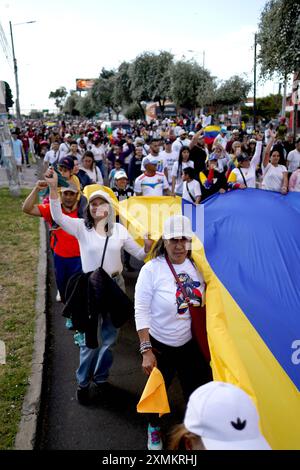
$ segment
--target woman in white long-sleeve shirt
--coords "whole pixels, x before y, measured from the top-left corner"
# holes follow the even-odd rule
[[[240,154],[237,158],[238,163],[238,167],[233,169],[230,174],[228,178],[228,184],[231,189],[235,189],[256,188],[256,170],[257,166],[260,162],[260,158],[262,150],[262,135],[257,135],[256,137],[257,141],[254,156],[251,158],[245,153]]]
[[[168,263],[170,262],[184,287],[191,303],[196,306],[203,306],[205,286],[203,278],[191,259],[191,239],[193,235],[189,218],[179,215],[171,217],[165,221],[163,237],[158,241],[153,253],[153,259],[144,265],[140,272],[135,289],[135,315],[136,327],[140,341],[140,351],[143,357],[142,368],[148,376],[154,367],[158,367],[164,378],[166,386],[168,388],[177,370],[186,401],[189,396],[199,385],[211,380],[211,370],[199,352],[191,331],[191,319],[189,307]],[[148,450],[162,450],[162,445],[158,415],[151,415],[148,426]]]
[[[125,286],[122,274],[123,267],[121,257],[121,247],[137,258],[142,260],[151,247],[151,240],[145,240],[145,248],[141,248],[132,238],[125,227],[118,223],[114,223],[114,213],[109,195],[103,191],[96,191],[90,195],[85,219],[72,219],[62,213],[57,188],[57,174],[50,168],[46,174],[45,178],[50,188],[50,202],[51,214],[56,223],[64,230],[78,239],[83,272],[87,273],[95,270],[101,266],[125,292]],[[118,331],[112,324],[110,317],[106,316],[99,324],[102,343],[98,349],[91,349],[82,344],[80,348],[80,364],[76,374],[78,384],[77,395],[78,401],[83,404],[89,404],[89,386],[92,379],[99,391],[103,390],[103,386],[107,381],[112,361],[112,346],[116,340]]]

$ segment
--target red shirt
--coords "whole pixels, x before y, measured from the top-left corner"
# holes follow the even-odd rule
[[[80,253],[79,246],[77,239],[63,230],[59,227],[50,231],[50,245],[56,255],[67,258],[80,257]],[[51,215],[50,204],[39,204],[38,208],[41,214],[44,219],[49,225],[51,228],[54,222]],[[78,211],[77,209],[71,212],[66,212],[62,206],[62,212],[68,216],[74,218],[78,218]]]

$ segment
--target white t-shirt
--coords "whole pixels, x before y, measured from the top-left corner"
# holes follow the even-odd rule
[[[287,157],[288,167],[288,171],[291,172],[296,171],[300,166],[300,152],[296,149],[295,149],[289,153]]]
[[[175,177],[176,177],[175,189],[175,193],[181,195],[183,190],[183,187],[182,174],[177,175],[178,170],[178,166],[179,162],[177,161],[176,161],[173,166],[172,173],[171,175]],[[194,168],[194,162],[190,160],[186,161],[188,162],[182,162],[182,170],[188,167]]]
[[[163,190],[169,189],[169,185],[167,180],[164,174],[159,172],[155,172],[157,173],[153,176],[148,176],[144,173],[136,178],[134,185],[134,193],[142,193],[143,196],[163,196]]]
[[[162,151],[161,155],[162,155],[164,163],[164,169],[167,168],[168,172],[168,181],[171,185],[172,181],[172,169],[175,162],[178,161],[178,156],[176,152],[172,152],[168,153],[166,151]]]
[[[262,189],[281,192],[281,190],[283,179],[283,173],[287,172],[287,168],[285,166],[281,165],[276,166],[276,167],[270,163],[265,167],[262,167],[263,173]]]
[[[166,345],[178,347],[183,345],[191,340],[191,319],[188,307],[181,292],[178,288],[174,277],[164,257],[159,257],[150,261],[143,266],[138,277],[135,289],[135,319],[137,331],[148,328],[151,336]],[[195,268],[188,258],[182,264],[178,265],[174,264],[174,268],[191,299],[200,301],[203,306],[205,302],[204,298],[205,286],[202,275]]]
[[[58,150],[55,152],[54,150],[50,150],[45,154],[44,161],[44,162],[48,162],[49,165],[51,165],[58,162],[60,160],[61,156],[61,152]]]
[[[94,145],[92,147],[91,145],[91,150],[94,156],[96,162],[98,161],[102,161],[105,156],[105,152],[106,150],[104,145],[101,145],[98,147]]]
[[[182,195],[183,199],[184,199],[191,202],[195,202],[196,198],[202,195],[201,191],[200,184],[197,180],[193,179],[193,180],[189,182],[185,181],[183,183],[183,193]],[[194,197],[194,201],[191,197],[189,193],[190,191],[191,195]],[[187,188],[188,185],[188,189]]]
[[[60,159],[66,156],[70,151],[70,145],[68,143],[64,142],[62,143],[61,143],[59,147],[60,155]]]
[[[97,183],[98,184],[103,185],[103,178],[100,170],[96,165],[93,170],[87,169],[83,167],[80,167],[82,170],[86,172],[86,173],[92,181],[93,183]]]
[[[146,157],[143,158],[141,167],[141,171],[145,171],[144,162],[145,158],[149,159],[151,161],[155,160],[158,162],[156,167],[156,171],[162,173],[163,173],[164,169],[164,158],[161,152],[159,152],[158,156],[154,156],[150,154]]]
[[[176,153],[178,157],[183,146],[188,147],[190,147],[189,146],[191,142],[190,140],[186,138],[183,140],[179,139],[181,138],[179,137],[173,142],[172,147],[172,152]]]
[[[90,231],[85,225],[83,219],[72,218],[62,213],[60,200],[56,199],[50,199],[50,207],[52,217],[61,228],[78,239],[82,264],[82,269],[84,273],[93,271],[101,266],[102,257],[105,243],[106,237],[98,234],[93,227]],[[123,248],[130,254],[138,259],[144,259],[145,255],[144,249],[139,246],[133,239],[124,226],[115,222],[112,234],[109,238],[107,245],[107,249],[103,265],[103,269],[111,276],[115,272],[121,273],[123,269],[121,258],[121,249]]]

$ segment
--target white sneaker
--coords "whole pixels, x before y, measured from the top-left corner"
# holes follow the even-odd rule
[[[61,302],[61,297],[59,291],[57,291],[56,300],[57,302]]]
[[[147,446],[148,450],[152,450],[156,451],[158,450],[162,450],[163,448],[161,437],[161,431],[159,426],[155,427],[152,427],[149,423],[148,426],[148,442]]]

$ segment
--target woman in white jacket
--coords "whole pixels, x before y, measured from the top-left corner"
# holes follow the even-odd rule
[[[141,248],[133,239],[123,225],[116,223],[110,197],[105,191],[96,191],[90,195],[85,217],[84,219],[70,218],[62,213],[57,187],[57,175],[53,169],[49,169],[44,177],[50,188],[50,202],[51,214],[56,223],[64,230],[78,239],[82,264],[82,269],[84,273],[92,272],[101,266],[125,292],[124,280],[121,273],[123,269],[121,257],[121,249],[123,248],[133,256],[139,259],[144,259],[153,242],[145,239],[145,248]],[[109,315],[99,321],[99,334],[102,340],[101,347],[92,350],[83,344],[80,348],[80,364],[76,374],[78,384],[77,399],[82,404],[89,404],[89,385],[92,380],[96,386],[96,390],[100,392],[103,390],[108,378],[113,359],[112,354],[112,347],[116,341],[118,330],[113,325]]]
[[[149,375],[155,366],[162,372],[167,389],[177,371],[186,401],[198,386],[211,380],[211,369],[199,352],[191,333],[191,319],[189,307],[172,271],[174,269],[192,304],[199,307],[204,304],[204,298],[205,286],[203,278],[191,259],[191,239],[193,235],[189,218],[180,215],[168,218],[165,222],[163,235],[156,245],[151,260],[142,267],[137,282],[135,292],[135,315],[136,327],[140,342],[140,351],[143,357],[142,366],[145,373]],[[150,422],[148,426],[148,450],[162,450],[162,445],[158,415],[151,415]]]

